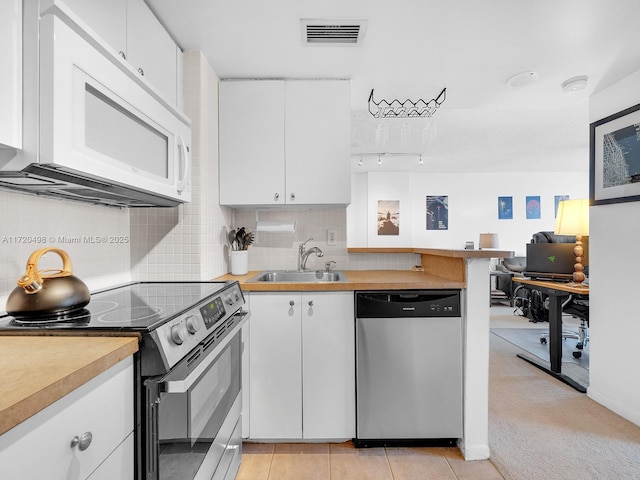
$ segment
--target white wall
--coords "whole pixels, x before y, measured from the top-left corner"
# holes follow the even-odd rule
[[[640,202],[632,202],[590,207],[590,386],[587,393],[590,397],[631,421],[640,425],[640,376],[638,372],[638,339],[640,335],[640,315],[636,302],[640,283],[636,274],[640,267],[640,258],[636,253],[635,245],[640,237]],[[640,103],[640,71],[592,96],[590,104],[590,123]]]
[[[373,247],[377,246],[402,247],[464,248],[466,241],[473,241],[477,249],[479,233],[486,232],[498,233],[501,249],[514,251],[517,256],[525,255],[525,247],[534,232],[553,229],[555,220],[554,197],[558,195],[568,195],[572,198],[588,198],[588,170],[583,172],[527,173],[461,173],[451,174],[437,173],[393,172],[355,174],[356,179],[352,182],[352,197],[367,196],[368,202],[353,203],[348,209],[348,225],[358,225],[359,229],[349,241],[349,247]],[[400,200],[400,236],[377,236],[377,200]],[[448,195],[449,230],[426,230],[426,195]],[[525,196],[541,196],[541,219],[526,219]],[[513,220],[498,220],[498,196],[511,196],[513,200]]]

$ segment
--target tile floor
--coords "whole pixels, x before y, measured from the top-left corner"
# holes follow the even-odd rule
[[[465,461],[458,448],[374,448],[356,449],[351,442],[339,443],[285,443],[273,444],[248,442],[243,444],[243,454],[241,466],[236,480],[432,480],[503,480],[502,476],[489,460],[473,461]]]

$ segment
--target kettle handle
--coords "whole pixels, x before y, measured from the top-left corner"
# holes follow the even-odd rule
[[[47,247],[36,250],[32,253],[27,262],[26,271],[17,281],[17,285],[21,287],[28,293],[34,293],[40,290],[43,285],[43,279],[70,276],[72,273],[71,261],[69,256],[64,250],[53,247]],[[55,252],[60,256],[63,262],[62,269],[52,271],[56,273],[45,274],[45,272],[50,272],[53,270],[37,270],[37,264],[40,258],[48,252]]]

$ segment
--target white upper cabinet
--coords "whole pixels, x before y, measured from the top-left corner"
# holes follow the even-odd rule
[[[83,21],[114,50],[122,56],[126,56],[127,48],[127,0],[65,0],[65,2],[78,17]]]
[[[348,205],[350,200],[350,82],[345,80],[286,80],[282,81],[258,80],[254,81],[224,81],[220,83],[220,204],[228,205]]]
[[[65,2],[78,17],[83,21],[103,40],[132,67],[152,85],[174,107],[180,105],[178,87],[180,83],[178,79],[180,72],[178,68],[181,53],[174,42],[143,0],[65,0]]]
[[[0,49],[0,95],[0,147],[22,148],[22,24],[22,0],[0,0]]]
[[[284,123],[284,81],[226,81],[219,84],[219,103],[220,203],[227,205],[250,205],[285,204]]]
[[[175,43],[147,6],[143,0],[127,0],[127,59],[132,66],[163,94],[172,105],[177,105],[177,63],[177,51]]]
[[[285,121],[286,177],[287,194],[285,202],[295,204],[349,204],[351,179],[350,170],[350,83],[346,81],[286,81]]]

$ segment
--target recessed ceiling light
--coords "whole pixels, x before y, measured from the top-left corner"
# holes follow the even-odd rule
[[[516,74],[511,77],[506,81],[506,85],[513,87],[521,87],[529,84],[535,82],[538,78],[538,73],[534,71],[525,71]]]
[[[562,88],[564,92],[570,93],[579,91],[585,89],[587,86],[587,81],[588,77],[584,75],[580,76],[573,77],[569,79],[562,83]]]

